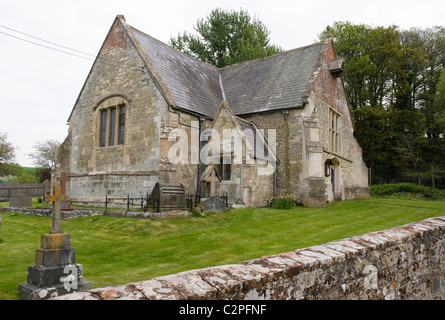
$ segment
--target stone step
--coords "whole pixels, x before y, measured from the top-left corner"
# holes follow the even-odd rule
[[[183,185],[181,184],[164,184],[161,188],[163,194],[183,194],[185,193],[185,189]]]

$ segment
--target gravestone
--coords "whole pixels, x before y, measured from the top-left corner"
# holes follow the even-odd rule
[[[224,203],[220,198],[212,197],[213,198],[209,198],[203,201],[203,204],[206,212],[223,212],[225,211],[225,207]]]
[[[26,300],[43,300],[69,293],[91,289],[91,283],[83,279],[83,269],[82,265],[75,262],[75,249],[71,247],[71,239],[69,234],[63,233],[61,226],[61,208],[60,203],[66,198],[61,193],[61,187],[55,185],[53,195],[47,195],[47,200],[53,202],[53,223],[50,233],[41,235],[41,248],[36,250],[36,264],[28,268],[27,282],[18,285],[18,292],[21,297]]]
[[[32,196],[24,195],[15,195],[11,197],[9,204],[10,207],[21,208],[32,207]]]
[[[168,183],[160,185],[160,211],[181,210],[187,210],[186,201],[185,188],[183,184],[166,184]]]

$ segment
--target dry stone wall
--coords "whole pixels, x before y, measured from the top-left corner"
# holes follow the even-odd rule
[[[248,261],[241,264],[220,266],[160,277],[141,282],[103,288],[62,296],[56,299],[87,300],[154,299],[154,300],[227,299],[382,299],[390,300],[419,299],[445,299],[445,217],[430,218],[430,219],[394,228],[276,255]]]

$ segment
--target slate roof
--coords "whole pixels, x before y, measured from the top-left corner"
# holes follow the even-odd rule
[[[227,100],[235,115],[239,115],[301,107],[310,85],[314,78],[325,43],[318,43],[305,47],[277,54],[269,57],[233,65],[220,69],[203,62],[174,49],[167,45],[132,27],[131,30],[145,53],[151,61],[154,68],[173,96],[176,106],[214,119],[223,100]]]
[[[274,55],[266,58],[238,64],[227,67],[221,70],[224,89],[227,100],[235,115],[247,114],[282,109],[290,109],[302,106],[308,87],[313,79],[324,43],[318,43],[310,46]]]
[[[154,66],[172,94],[178,107],[208,116],[212,117],[216,114],[223,99],[219,81],[219,71],[217,68],[186,55],[151,37],[134,28],[131,29],[145,52],[151,60]]]

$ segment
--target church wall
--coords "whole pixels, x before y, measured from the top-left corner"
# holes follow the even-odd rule
[[[326,58],[321,61],[321,65],[311,94],[311,98],[320,126],[320,140],[323,150],[322,167],[327,159],[333,160],[334,179],[330,176],[325,177],[326,188],[328,195],[328,201],[363,198],[369,198],[369,192],[367,168],[362,159],[362,151],[353,134],[354,130],[347,100],[344,90],[341,77],[336,78],[330,73],[329,66],[330,63],[335,57],[334,47],[331,45],[327,47]],[[339,115],[339,126],[338,130],[340,138],[338,148],[335,152],[330,148],[329,141],[329,109]]]
[[[276,129],[276,151],[277,157],[280,163],[277,167],[277,196],[281,196],[290,195],[296,197],[297,201],[303,202],[302,191],[304,187],[303,179],[305,174],[303,161],[305,154],[303,139],[304,132],[303,127],[303,117],[302,119],[303,110],[299,109],[283,110],[273,112],[254,114],[244,117],[247,120],[254,122],[260,129],[264,129],[267,138],[267,129]],[[287,135],[286,132],[286,125],[287,127]]]
[[[162,183],[180,183],[184,184],[186,195],[192,195],[196,194],[196,190],[198,173],[198,168],[197,161],[199,146],[199,121],[198,117],[176,110],[170,109],[170,111],[164,112],[161,117],[160,134],[160,148],[159,171],[159,181]],[[179,149],[180,139],[185,139],[184,147],[185,155],[183,161],[176,164],[171,163],[169,159],[169,152]],[[203,121],[203,130],[210,126],[211,121]],[[204,172],[204,166],[202,166],[201,174]]]
[[[268,205],[273,196],[274,175],[273,172],[273,164],[268,164],[261,162],[256,161],[253,165],[248,165],[243,167],[244,173],[244,195],[245,203],[250,206],[257,207],[263,207]],[[250,203],[248,200],[248,195],[250,195]]]
[[[69,120],[69,135],[65,144],[70,156],[62,155],[62,168],[66,170],[71,177],[69,196],[73,199],[103,199],[106,195],[124,197],[130,192],[130,196],[139,196],[141,192],[146,192],[150,190],[151,181],[157,180],[159,165],[161,115],[168,112],[166,102],[152,80],[146,69],[142,68],[145,64],[121,27],[117,21],[112,28],[81,92]],[[100,110],[126,104],[124,145],[116,142],[114,146],[99,146]]]

